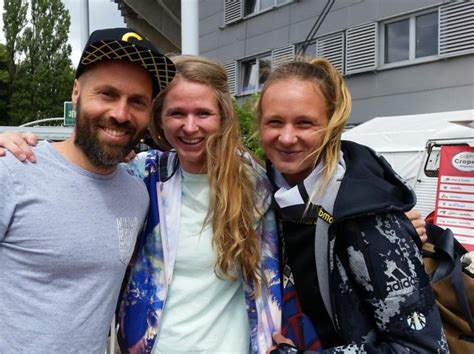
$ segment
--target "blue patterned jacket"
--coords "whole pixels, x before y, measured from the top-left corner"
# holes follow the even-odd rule
[[[140,154],[129,166],[132,173],[144,179],[150,195],[150,207],[147,224],[137,246],[135,259],[132,263],[131,273],[120,305],[120,325],[123,338],[130,353],[150,353],[160,330],[161,313],[166,310],[166,303],[168,288],[171,282],[176,254],[178,229],[179,225],[182,181],[177,156],[175,152],[161,152],[157,150],[151,150],[144,154]],[[281,304],[280,276],[278,260],[278,242],[274,215],[271,209],[272,190],[263,168],[249,157],[247,166],[255,184],[255,201],[258,211],[255,227],[261,239],[261,267],[265,278],[260,287],[259,297],[253,298],[254,284],[249,282],[244,284],[250,329],[250,353],[264,353],[270,348],[272,341],[271,334],[280,329],[281,314],[280,310]]]

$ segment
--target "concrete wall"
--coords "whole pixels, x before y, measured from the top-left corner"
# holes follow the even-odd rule
[[[466,55],[423,64],[407,66],[379,71],[375,73],[371,73],[349,76],[346,81],[351,92],[353,100],[353,108],[350,123],[359,123],[377,116],[389,116],[427,113],[470,109],[474,109],[474,55]]]
[[[353,96],[353,112],[349,123],[359,123],[376,116],[385,116],[469,109],[474,108],[474,54],[406,66],[347,76],[346,80]],[[327,0],[299,0],[265,12],[251,16],[239,22],[224,27],[224,0],[199,0],[200,29],[200,54],[213,58],[223,63],[244,58],[269,51],[275,48],[304,41],[324,6]],[[327,34],[361,24],[376,21],[448,2],[444,0],[337,0],[319,30],[317,36]]]

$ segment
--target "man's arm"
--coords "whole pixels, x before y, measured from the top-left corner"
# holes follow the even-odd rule
[[[36,162],[36,158],[33,151],[30,147],[36,146],[38,140],[36,135],[32,133],[21,133],[10,131],[0,133],[0,157],[4,157],[7,150],[11,152],[15,157],[21,161],[25,161]],[[135,158],[136,154],[132,148],[129,154],[125,157],[123,162],[127,163],[131,161]]]

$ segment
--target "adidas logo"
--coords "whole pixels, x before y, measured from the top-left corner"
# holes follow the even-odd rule
[[[390,275],[387,284],[387,292],[399,291],[405,289],[409,288],[415,285],[416,281],[414,277],[409,276],[399,269],[394,269]]]

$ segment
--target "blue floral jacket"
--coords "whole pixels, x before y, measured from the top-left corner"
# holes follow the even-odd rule
[[[151,352],[160,329],[160,321],[163,311],[166,311],[166,302],[169,286],[171,282],[176,254],[178,229],[179,225],[182,181],[179,166],[179,161],[175,152],[161,152],[157,150],[152,150],[139,156],[129,166],[132,173],[144,179],[150,195],[150,207],[147,224],[139,240],[129,279],[123,295],[120,310],[120,327],[127,349],[131,353],[147,353]],[[263,168],[248,157],[248,168],[254,179],[256,193],[255,202],[259,211],[255,227],[261,239],[261,266],[264,277],[257,297],[253,297],[254,285],[250,281],[244,284],[250,331],[250,353],[265,353],[272,344],[271,334],[280,329],[281,313],[281,299],[280,274],[278,260],[278,241],[274,215],[271,209],[272,189]]]

